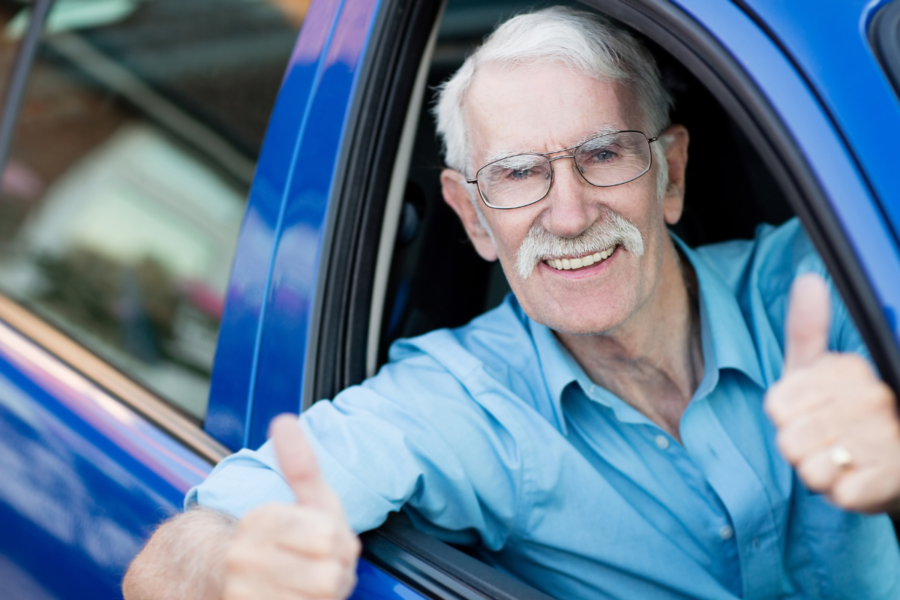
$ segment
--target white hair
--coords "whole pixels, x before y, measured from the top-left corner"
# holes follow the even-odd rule
[[[465,96],[479,68],[489,62],[517,66],[557,61],[600,81],[621,81],[632,91],[648,138],[658,135],[669,125],[669,114],[673,101],[663,85],[655,60],[637,39],[599,14],[560,6],[516,16],[501,24],[463,64],[455,74],[438,88],[438,97],[433,111],[442,142],[446,164],[463,174],[472,170],[464,108]],[[653,147],[653,154],[658,164],[657,189],[660,198],[665,192],[669,176],[664,152],[670,141],[664,135]],[[474,188],[472,196],[482,226],[486,225]]]

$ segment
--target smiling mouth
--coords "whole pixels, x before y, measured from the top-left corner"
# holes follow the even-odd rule
[[[591,266],[608,258],[615,252],[617,246],[613,246],[599,252],[576,258],[546,259],[542,262],[557,270],[575,270]]]

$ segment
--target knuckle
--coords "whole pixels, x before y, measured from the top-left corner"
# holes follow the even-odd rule
[[[861,492],[859,486],[854,485],[845,478],[840,478],[833,487],[829,496],[834,503],[845,510],[855,511],[859,510],[863,507],[865,500],[865,496]]]
[[[852,493],[847,490],[846,486],[841,486],[839,485],[832,489],[829,496],[833,503],[844,509],[851,510],[854,504],[854,497]]]
[[[326,561],[316,570],[315,581],[315,593],[330,598],[335,598],[340,596],[343,588],[343,583],[345,578],[344,567],[338,563],[333,561]]]
[[[896,413],[897,409],[895,397],[890,388],[885,384],[879,381],[873,391],[873,402],[877,409],[887,412]]]
[[[893,418],[886,420],[884,424],[886,428],[886,433],[888,438],[896,442],[900,440],[900,419],[899,421],[896,415]]]
[[[360,557],[362,550],[362,545],[361,541],[358,536],[353,535],[351,538],[351,542],[350,546],[351,556],[354,561]]]
[[[809,461],[802,461],[797,467],[798,474],[806,486],[813,491],[820,491],[825,487],[824,479]]]
[[[856,378],[867,378],[873,376],[873,372],[868,362],[860,356],[853,354],[844,354],[837,357],[840,372],[846,376]]]
[[[765,396],[763,407],[765,412],[775,424],[780,424],[784,419],[786,411],[786,397],[780,384],[776,383]]]
[[[310,552],[325,557],[334,557],[338,555],[340,548],[341,536],[342,532],[331,519],[317,519],[311,526],[309,530],[310,534],[308,541],[308,547]]]
[[[334,518],[321,518],[320,523],[323,538],[327,539],[332,545],[336,546],[341,536],[344,532]]]
[[[795,466],[799,462],[802,456],[799,450],[799,446],[796,439],[796,436],[793,431],[786,431],[778,434],[776,440],[777,445],[782,454],[787,461]]]

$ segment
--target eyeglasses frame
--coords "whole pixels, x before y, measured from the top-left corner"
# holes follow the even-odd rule
[[[542,153],[530,152],[512,155],[494,160],[484,165],[476,171],[475,179],[465,179],[466,183],[475,185],[482,202],[488,207],[495,210],[511,210],[531,205],[541,201],[550,193],[554,179],[554,170],[551,163],[559,159],[570,158],[575,159],[575,154],[580,147],[587,143],[602,137],[624,133],[637,133],[643,136],[649,145],[660,139],[659,135],[649,138],[642,131],[634,130],[622,130],[603,134],[597,135],[571,147],[559,150]],[[569,151],[573,153],[549,158],[551,178],[547,190],[543,196],[529,203],[511,207],[494,206],[487,201],[478,183],[478,175],[486,168],[496,163],[514,156],[532,155],[548,157],[550,155]],[[594,187],[613,187],[631,182],[643,176],[652,168],[653,160],[653,153],[651,148],[649,164],[644,171],[632,178],[615,184],[603,185],[597,185],[587,180],[580,167],[576,169],[584,181]]]

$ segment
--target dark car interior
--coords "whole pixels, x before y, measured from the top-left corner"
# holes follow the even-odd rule
[[[476,254],[458,220],[442,199],[439,178],[443,164],[431,110],[436,86],[451,76],[467,55],[499,21],[515,11],[527,10],[528,6],[499,3],[480,7],[477,18],[462,19],[460,15],[473,10],[474,2],[450,2],[429,74],[427,102],[421,113],[390,276],[379,354],[379,364],[386,362],[389,345],[398,338],[418,335],[439,327],[457,327],[498,304],[510,289],[498,263],[487,264]],[[760,223],[780,224],[794,215],[785,197],[756,150],[718,102],[692,74],[656,44],[635,32],[653,50],[666,85],[676,100],[671,122],[686,125],[691,137],[685,213],[673,230],[692,247],[737,238],[750,238]]]

